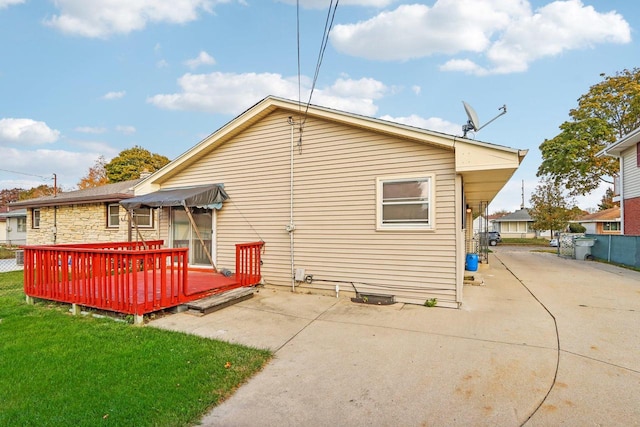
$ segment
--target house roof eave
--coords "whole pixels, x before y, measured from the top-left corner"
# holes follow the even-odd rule
[[[202,140],[194,146],[180,155],[167,165],[142,181],[135,188],[135,194],[141,194],[158,190],[164,182],[188,167],[203,155],[213,150],[264,117],[279,109],[287,111],[294,117],[304,113],[327,120],[342,123],[376,132],[383,133],[454,151],[466,147],[475,147],[481,150],[490,150],[503,156],[516,159],[509,162],[518,166],[526,154],[528,150],[520,150],[493,144],[473,140],[370,117],[363,116],[316,105],[307,106],[298,102],[273,96],[269,96],[254,105]]]
[[[611,144],[595,155],[600,157],[605,156],[619,157],[622,151],[627,149],[640,142],[640,126],[621,138],[615,142]]]

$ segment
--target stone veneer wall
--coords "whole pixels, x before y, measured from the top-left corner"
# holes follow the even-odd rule
[[[107,228],[107,208],[105,203],[95,203],[93,204],[85,204],[62,206],[58,207],[55,216],[53,207],[44,207],[40,209],[40,227],[36,229],[32,225],[33,216],[32,209],[28,209],[27,220],[27,245],[33,245],[83,243],[128,241],[128,222],[126,218],[126,210],[120,207],[120,223],[118,228]],[[139,229],[145,240],[159,240],[157,211],[154,211],[154,228]],[[134,228],[132,232],[132,240],[139,240]],[[57,232],[54,242],[54,216],[57,223],[55,228]]]

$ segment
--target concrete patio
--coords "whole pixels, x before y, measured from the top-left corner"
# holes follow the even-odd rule
[[[456,425],[545,426],[554,425],[633,425],[640,421],[640,329],[640,273],[597,263],[562,259],[547,253],[534,253],[516,248],[498,247],[490,260],[490,267],[482,269],[485,286],[465,286],[464,306],[459,310],[408,305],[375,306],[352,303],[349,299],[306,294],[263,288],[254,298],[203,317],[180,313],[153,321],[149,325],[274,350],[274,360],[230,398],[202,419],[203,426],[363,425],[387,426]]]

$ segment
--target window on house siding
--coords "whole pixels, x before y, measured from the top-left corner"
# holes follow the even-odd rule
[[[606,231],[620,231],[620,223],[616,222],[606,222],[604,223],[603,224],[603,230]]]
[[[114,228],[115,228],[119,227],[120,213],[119,205],[117,204],[110,204],[108,205],[107,206],[107,227]]]
[[[26,217],[21,217],[17,218],[17,231],[20,232],[26,232]]]
[[[433,194],[432,185],[434,180],[432,176],[425,176],[416,178],[377,178],[377,229],[434,229],[433,210]]]
[[[33,209],[32,214],[32,228],[40,228],[40,209]]]
[[[133,210],[133,217],[138,227],[145,228],[149,228],[153,227],[153,211],[150,209],[152,208],[144,207]]]

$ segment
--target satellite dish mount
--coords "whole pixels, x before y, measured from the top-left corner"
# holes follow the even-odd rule
[[[473,108],[468,104],[466,102],[462,101],[468,120],[466,124],[462,126],[463,133],[463,137],[467,138],[467,132],[472,131],[477,132],[491,123],[499,117],[503,115],[507,112],[506,104],[499,108],[500,113],[482,126],[479,125],[479,120],[477,114]]]

